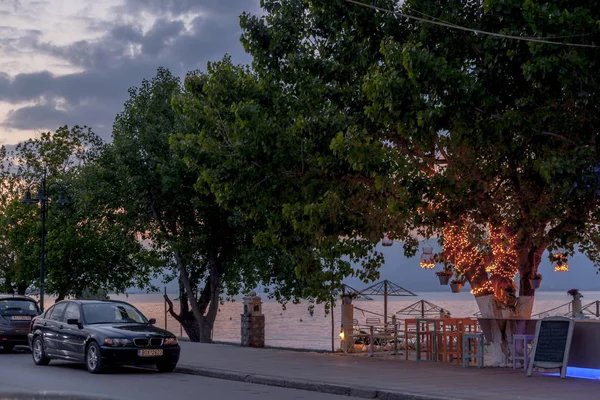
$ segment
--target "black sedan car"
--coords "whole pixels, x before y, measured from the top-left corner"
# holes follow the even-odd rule
[[[35,300],[26,296],[0,294],[0,344],[6,352],[10,351],[17,345],[28,346],[28,339],[27,337],[32,319],[40,314],[39,309]]]
[[[52,358],[84,363],[90,373],[100,373],[109,365],[155,365],[160,372],[170,372],[174,370],[179,359],[180,347],[176,338],[172,333],[154,326],[155,319],[149,320],[133,306],[125,302],[117,301],[79,300],[67,300],[56,303],[44,313],[32,321],[28,338],[34,361],[36,365],[47,365]]]

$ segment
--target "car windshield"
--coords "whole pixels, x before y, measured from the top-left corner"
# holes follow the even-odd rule
[[[124,303],[92,303],[83,305],[83,314],[87,324],[122,323],[148,323],[147,319],[136,309],[131,305]]]
[[[25,299],[12,299],[0,299],[0,315],[30,315],[34,316],[39,314],[39,310],[36,303],[33,301]]]

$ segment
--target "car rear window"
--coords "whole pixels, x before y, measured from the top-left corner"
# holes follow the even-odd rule
[[[31,315],[33,316],[38,315],[39,311],[38,310],[37,304],[33,301],[22,299],[0,299],[0,315]]]

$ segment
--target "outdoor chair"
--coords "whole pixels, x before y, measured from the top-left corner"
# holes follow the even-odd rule
[[[517,369],[517,362],[522,361],[523,368],[527,371],[528,364],[530,360],[530,353],[532,349],[535,335],[519,334],[515,334],[513,337],[511,352],[512,352],[512,361],[513,369]],[[516,352],[519,351],[519,354]]]
[[[457,318],[442,318],[440,324],[437,338],[438,340],[438,361],[446,363],[461,362],[462,354],[462,337],[464,330],[463,319]]]
[[[366,351],[370,340],[370,335],[368,331],[363,328],[362,330],[358,320],[353,319],[353,339],[354,345],[360,345],[359,351]]]

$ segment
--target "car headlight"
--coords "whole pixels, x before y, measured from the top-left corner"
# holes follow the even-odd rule
[[[107,338],[103,341],[106,345],[115,347],[122,346],[127,346],[132,344],[131,340],[123,338]]]
[[[169,337],[171,338],[166,338],[164,341],[164,345],[176,345],[178,342],[177,338],[173,337]]]

